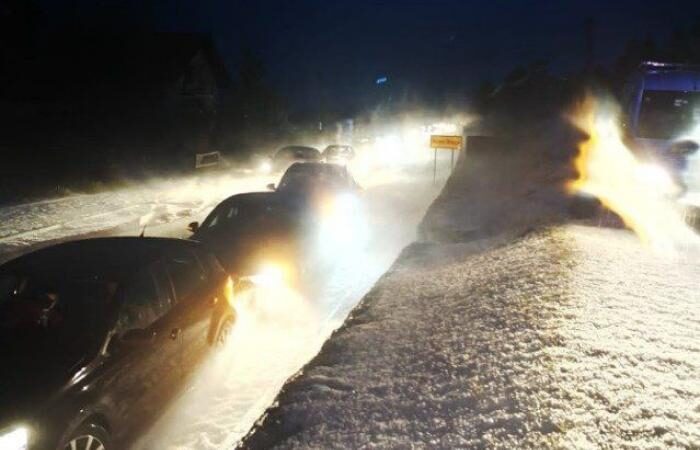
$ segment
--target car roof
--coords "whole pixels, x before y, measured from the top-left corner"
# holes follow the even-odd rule
[[[265,201],[269,201],[276,200],[277,196],[274,195],[274,192],[260,191],[262,192],[252,192],[237,194],[233,195],[220,202],[217,206],[224,204],[235,203],[248,204],[252,204]]]
[[[160,259],[169,251],[186,248],[195,248],[199,243],[179,239],[142,237],[110,237],[108,238],[96,238],[65,242],[38,250],[19,257],[1,266],[0,270],[38,272],[47,277],[86,278],[94,277],[114,280],[118,280],[133,274],[138,268],[146,266]]]
[[[323,171],[333,173],[346,173],[347,171],[346,166],[340,164],[321,162],[296,162],[291,164],[287,170],[288,171],[304,170],[308,169],[308,171]]]
[[[297,145],[287,146],[283,147],[277,151],[275,155],[282,155],[286,153],[298,153],[296,152],[303,153],[312,154],[315,156],[320,156],[320,151],[314,147]]]

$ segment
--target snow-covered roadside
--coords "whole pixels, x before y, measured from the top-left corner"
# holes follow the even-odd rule
[[[536,183],[517,183],[484,170],[493,160],[470,173],[482,172],[481,180],[454,179],[426,216],[421,227],[423,236],[432,240],[409,246],[309,364],[287,385],[240,448],[700,448],[700,324],[699,320],[700,251],[691,248],[673,256],[659,256],[641,245],[631,232],[567,223],[567,204],[555,182],[559,174],[530,172]],[[510,167],[517,174],[524,161],[513,161]]]
[[[700,445],[700,337],[697,254],[671,260],[657,258],[624,231],[566,225],[531,234],[505,245],[492,246],[489,242],[454,244],[423,243],[408,247],[392,270],[386,274],[304,371],[284,389],[258,429],[245,441],[244,448],[525,448],[644,448],[661,447],[692,448]]]

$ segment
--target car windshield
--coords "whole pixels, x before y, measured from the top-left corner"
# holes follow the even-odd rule
[[[107,310],[106,306],[113,297],[118,285],[113,282],[104,282],[93,279],[55,280],[35,274],[27,273],[4,272],[0,274],[0,342],[4,350],[10,352],[19,351],[26,355],[46,356],[56,352],[73,353],[82,351],[90,341],[95,331],[100,313]]]
[[[204,230],[209,230],[246,224],[251,225],[265,219],[272,213],[274,209],[272,205],[266,202],[228,202],[218,206],[205,220],[200,227]]]
[[[348,154],[352,152],[349,146],[336,145],[332,145],[327,147],[323,153],[327,156],[343,156]]]
[[[695,126],[700,123],[700,92],[644,90],[639,117],[638,130],[639,137],[653,139],[671,139],[681,137],[683,133],[687,133]]]
[[[286,147],[279,150],[275,156],[276,159],[307,159],[314,160],[319,158],[320,152],[316,149],[311,147],[295,146]]]
[[[341,169],[334,165],[327,165],[299,164],[289,168],[282,178],[280,182],[278,190],[293,190],[306,188],[310,186],[332,188],[339,188],[347,186],[347,179]]]

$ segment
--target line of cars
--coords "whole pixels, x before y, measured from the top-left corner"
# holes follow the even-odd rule
[[[266,192],[239,194],[222,201],[201,224],[190,223],[191,238],[187,240],[139,237],[99,238],[62,243],[29,253],[0,266],[0,346],[3,350],[3,369],[0,373],[0,450],[54,449],[105,450],[125,447],[149,425],[183,386],[209,352],[225,343],[236,320],[234,293],[245,286],[277,275],[272,270],[259,270],[262,261],[285,260],[301,274],[306,245],[329,216],[327,202],[336,203],[334,210],[361,190],[344,165],[294,162],[286,171],[279,184]]]
[[[320,265],[323,250],[333,246],[339,240],[357,238],[363,224],[360,202],[362,189],[344,165],[318,162],[294,162],[287,169],[277,184],[267,185],[268,191],[238,194],[223,201],[205,218],[201,225],[197,222],[190,223],[191,238],[202,243],[216,255],[228,271],[246,278],[270,279],[260,274],[274,272],[283,276],[286,283],[295,286],[303,284],[302,277]]]
[[[322,152],[315,148],[309,146],[295,145],[285,146],[279,149],[270,157],[260,162],[259,168],[263,173],[281,172],[295,162],[323,162],[343,164],[347,163],[355,158],[355,151],[352,146],[343,144],[332,144],[327,146]]]

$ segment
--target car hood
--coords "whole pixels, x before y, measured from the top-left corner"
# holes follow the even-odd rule
[[[287,243],[294,240],[294,228],[276,227],[269,227],[251,227],[224,229],[200,234],[194,238],[202,243],[215,254],[221,263],[229,272],[238,273],[247,273],[260,257],[260,254],[270,247],[278,247],[280,243]]]

